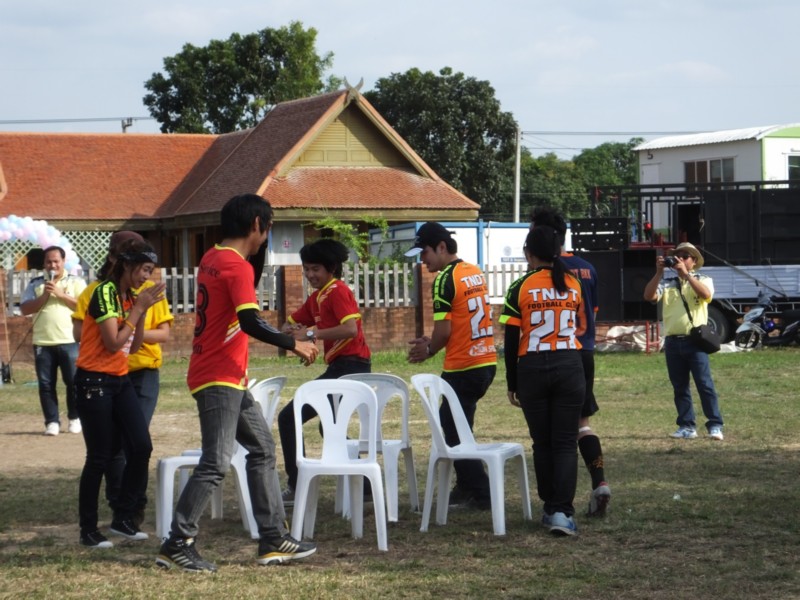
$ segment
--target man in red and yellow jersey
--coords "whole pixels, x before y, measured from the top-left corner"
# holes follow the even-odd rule
[[[442,377],[452,386],[458,397],[468,422],[472,429],[478,401],[484,396],[495,376],[497,359],[494,341],[491,309],[486,279],[479,267],[465,262],[458,258],[456,241],[445,227],[435,222],[426,222],[418,230],[414,245],[405,255],[418,256],[429,272],[439,272],[433,284],[433,301],[434,327],[430,337],[424,336],[410,341],[409,363],[421,363],[444,348],[445,354]],[[456,485],[450,496],[450,505],[467,505],[486,510],[491,509],[489,482],[481,460],[460,460],[455,462]],[[440,419],[447,444],[453,446],[460,442],[449,407],[445,401],[440,408]]]
[[[298,341],[272,327],[261,317],[254,287],[255,271],[248,259],[263,255],[272,221],[272,208],[264,198],[253,194],[243,194],[231,198],[223,207],[220,214],[222,241],[206,252],[200,262],[197,280],[197,309],[192,353],[187,374],[187,383],[197,405],[202,441],[202,455],[179,499],[173,517],[169,538],[162,545],[155,563],[164,568],[176,567],[191,572],[216,571],[216,565],[202,559],[195,544],[199,521],[214,491],[228,472],[237,442],[247,451],[248,486],[253,513],[260,535],[257,563],[264,565],[284,562],[308,556],[316,551],[315,544],[292,539],[284,523],[285,515],[276,471],[275,443],[262,412],[247,387],[248,337],[291,351],[309,365],[317,356],[316,347],[309,341]]]

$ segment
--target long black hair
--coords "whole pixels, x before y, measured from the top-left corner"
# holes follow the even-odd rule
[[[554,287],[560,293],[566,292],[568,288],[565,279],[566,269],[560,258],[561,248],[561,243],[560,238],[557,232],[554,228],[542,225],[533,227],[529,232],[526,238],[525,249],[528,253],[543,262],[552,264],[552,273],[551,275]]]

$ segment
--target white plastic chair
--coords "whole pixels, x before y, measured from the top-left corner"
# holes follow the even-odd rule
[[[407,383],[401,378],[395,375],[378,373],[364,373],[344,375],[340,379],[356,380],[368,384],[374,391],[378,401],[378,440],[377,451],[383,455],[383,461],[388,521],[398,522],[399,500],[398,468],[401,452],[404,458],[408,484],[409,500],[412,511],[419,511],[419,498],[413,452],[408,430],[409,416],[409,389]],[[381,427],[386,406],[395,397],[401,402],[401,439],[385,439],[382,434]],[[359,436],[358,452],[367,451],[366,432],[362,431]],[[351,440],[351,445],[356,440]]]
[[[388,551],[386,514],[381,469],[377,459],[378,421],[378,402],[374,391],[367,385],[357,381],[337,379],[333,380],[314,380],[301,385],[295,393],[293,404],[295,423],[298,474],[291,532],[294,539],[313,538],[319,494],[319,480],[322,475],[347,476],[350,493],[349,499],[352,537],[363,538],[363,477],[369,478],[372,488],[378,548],[383,551]],[[323,438],[320,458],[310,458],[304,453],[302,411],[307,404],[319,415]],[[355,414],[358,418],[361,431],[366,432],[366,457],[352,457],[347,437],[348,425]],[[329,394],[339,398],[335,408],[329,398]]]
[[[190,470],[195,468],[199,463],[201,452],[200,448],[185,451],[179,456],[167,457],[159,460],[157,466],[156,491],[156,532],[160,540],[168,537],[172,519],[174,496],[174,477],[177,470],[179,477],[179,492],[183,490],[188,480]],[[231,471],[234,475],[240,514],[244,528],[254,540],[259,538],[258,528],[252,513],[246,470],[246,450],[238,444],[231,461]],[[262,380],[249,387],[254,399],[260,406],[269,430],[273,427],[274,416],[280,401],[280,393],[286,383],[286,377],[281,376]],[[222,484],[215,489],[211,502],[212,519],[222,518]]]
[[[504,469],[506,461],[514,459],[522,500],[523,517],[528,520],[532,520],[525,451],[522,445],[517,443],[476,443],[459,401],[452,387],[437,374],[418,374],[411,377],[412,384],[420,396],[431,429],[432,441],[425,494],[421,530],[427,532],[433,500],[434,482],[438,483],[436,521],[440,525],[446,525],[450,491],[450,482],[454,469],[453,461],[464,459],[479,459],[485,463],[489,477],[494,535],[505,535],[505,504]],[[459,437],[459,445],[450,447],[446,444],[439,416],[439,398],[448,403]],[[438,468],[438,480],[435,474]]]

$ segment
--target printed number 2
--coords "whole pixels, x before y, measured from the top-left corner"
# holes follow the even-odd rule
[[[559,328],[556,332],[556,311],[552,310],[531,312],[531,321],[532,329],[529,336],[528,351],[532,352],[552,349],[551,343],[541,341],[553,335],[557,335],[555,349],[575,349],[574,336],[575,311],[567,310],[559,310]]]
[[[491,308],[488,293],[481,298],[477,297],[469,297],[467,305],[471,315],[470,319],[471,327],[471,335],[473,340],[489,337],[493,337],[493,326],[483,327],[482,324],[486,315],[486,307],[489,306],[489,322],[491,323]]]

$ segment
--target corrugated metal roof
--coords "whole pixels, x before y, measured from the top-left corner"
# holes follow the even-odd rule
[[[800,126],[798,123],[784,125],[775,125],[709,132],[662,137],[639,145],[634,148],[635,151],[660,149],[709,144],[722,143],[753,139],[758,140],[779,130]]]

